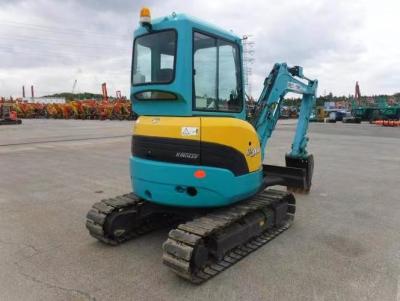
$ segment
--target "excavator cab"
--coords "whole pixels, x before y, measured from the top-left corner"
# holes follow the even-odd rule
[[[170,16],[158,19],[150,23],[142,22],[142,26],[136,30],[133,51],[132,81],[131,96],[134,110],[138,115],[181,116],[224,116],[245,119],[245,113],[242,76],[243,78],[241,55],[241,39],[229,32],[214,27],[194,18],[181,14],[173,14]]]

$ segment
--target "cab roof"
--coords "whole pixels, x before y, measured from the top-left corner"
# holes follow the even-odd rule
[[[242,39],[240,37],[231,32],[199,19],[185,14],[179,14],[173,13],[167,16],[154,19],[151,23],[152,25],[152,29],[156,31],[160,30],[171,29],[178,29],[182,27],[189,27],[193,28],[212,34],[219,36],[232,41],[237,41]],[[148,33],[147,29],[141,25],[134,32],[135,36],[139,36]]]

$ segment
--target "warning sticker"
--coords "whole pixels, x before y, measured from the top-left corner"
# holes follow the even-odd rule
[[[184,136],[197,136],[199,133],[199,128],[197,127],[182,127],[181,130],[181,135]]]

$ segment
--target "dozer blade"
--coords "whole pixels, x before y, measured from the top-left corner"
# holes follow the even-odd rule
[[[180,276],[194,283],[201,283],[213,277],[234,264],[271,240],[290,227],[294,219],[295,211],[295,199],[293,194],[275,190],[265,190],[252,198],[229,207],[212,211],[206,215],[180,225],[169,233],[169,237],[163,245],[163,263]]]
[[[313,155],[309,155],[305,158],[298,158],[287,155],[285,157],[286,163],[286,167],[282,166],[268,165],[263,165],[263,172],[264,176],[263,185],[264,188],[271,186],[278,185],[287,186],[288,191],[292,192],[301,193],[308,193],[311,189],[314,164]]]

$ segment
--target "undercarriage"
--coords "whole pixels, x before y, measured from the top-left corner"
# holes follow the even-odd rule
[[[93,205],[92,209],[88,212],[86,225],[91,235],[102,242],[111,245],[117,245],[136,237],[160,228],[172,228],[163,246],[163,263],[180,276],[194,283],[201,283],[216,275],[268,242],[290,227],[294,219],[295,211],[295,199],[293,194],[276,190],[267,189],[248,199],[227,207],[211,209],[193,209],[170,207],[154,204],[140,199],[132,193],[101,201]]]

